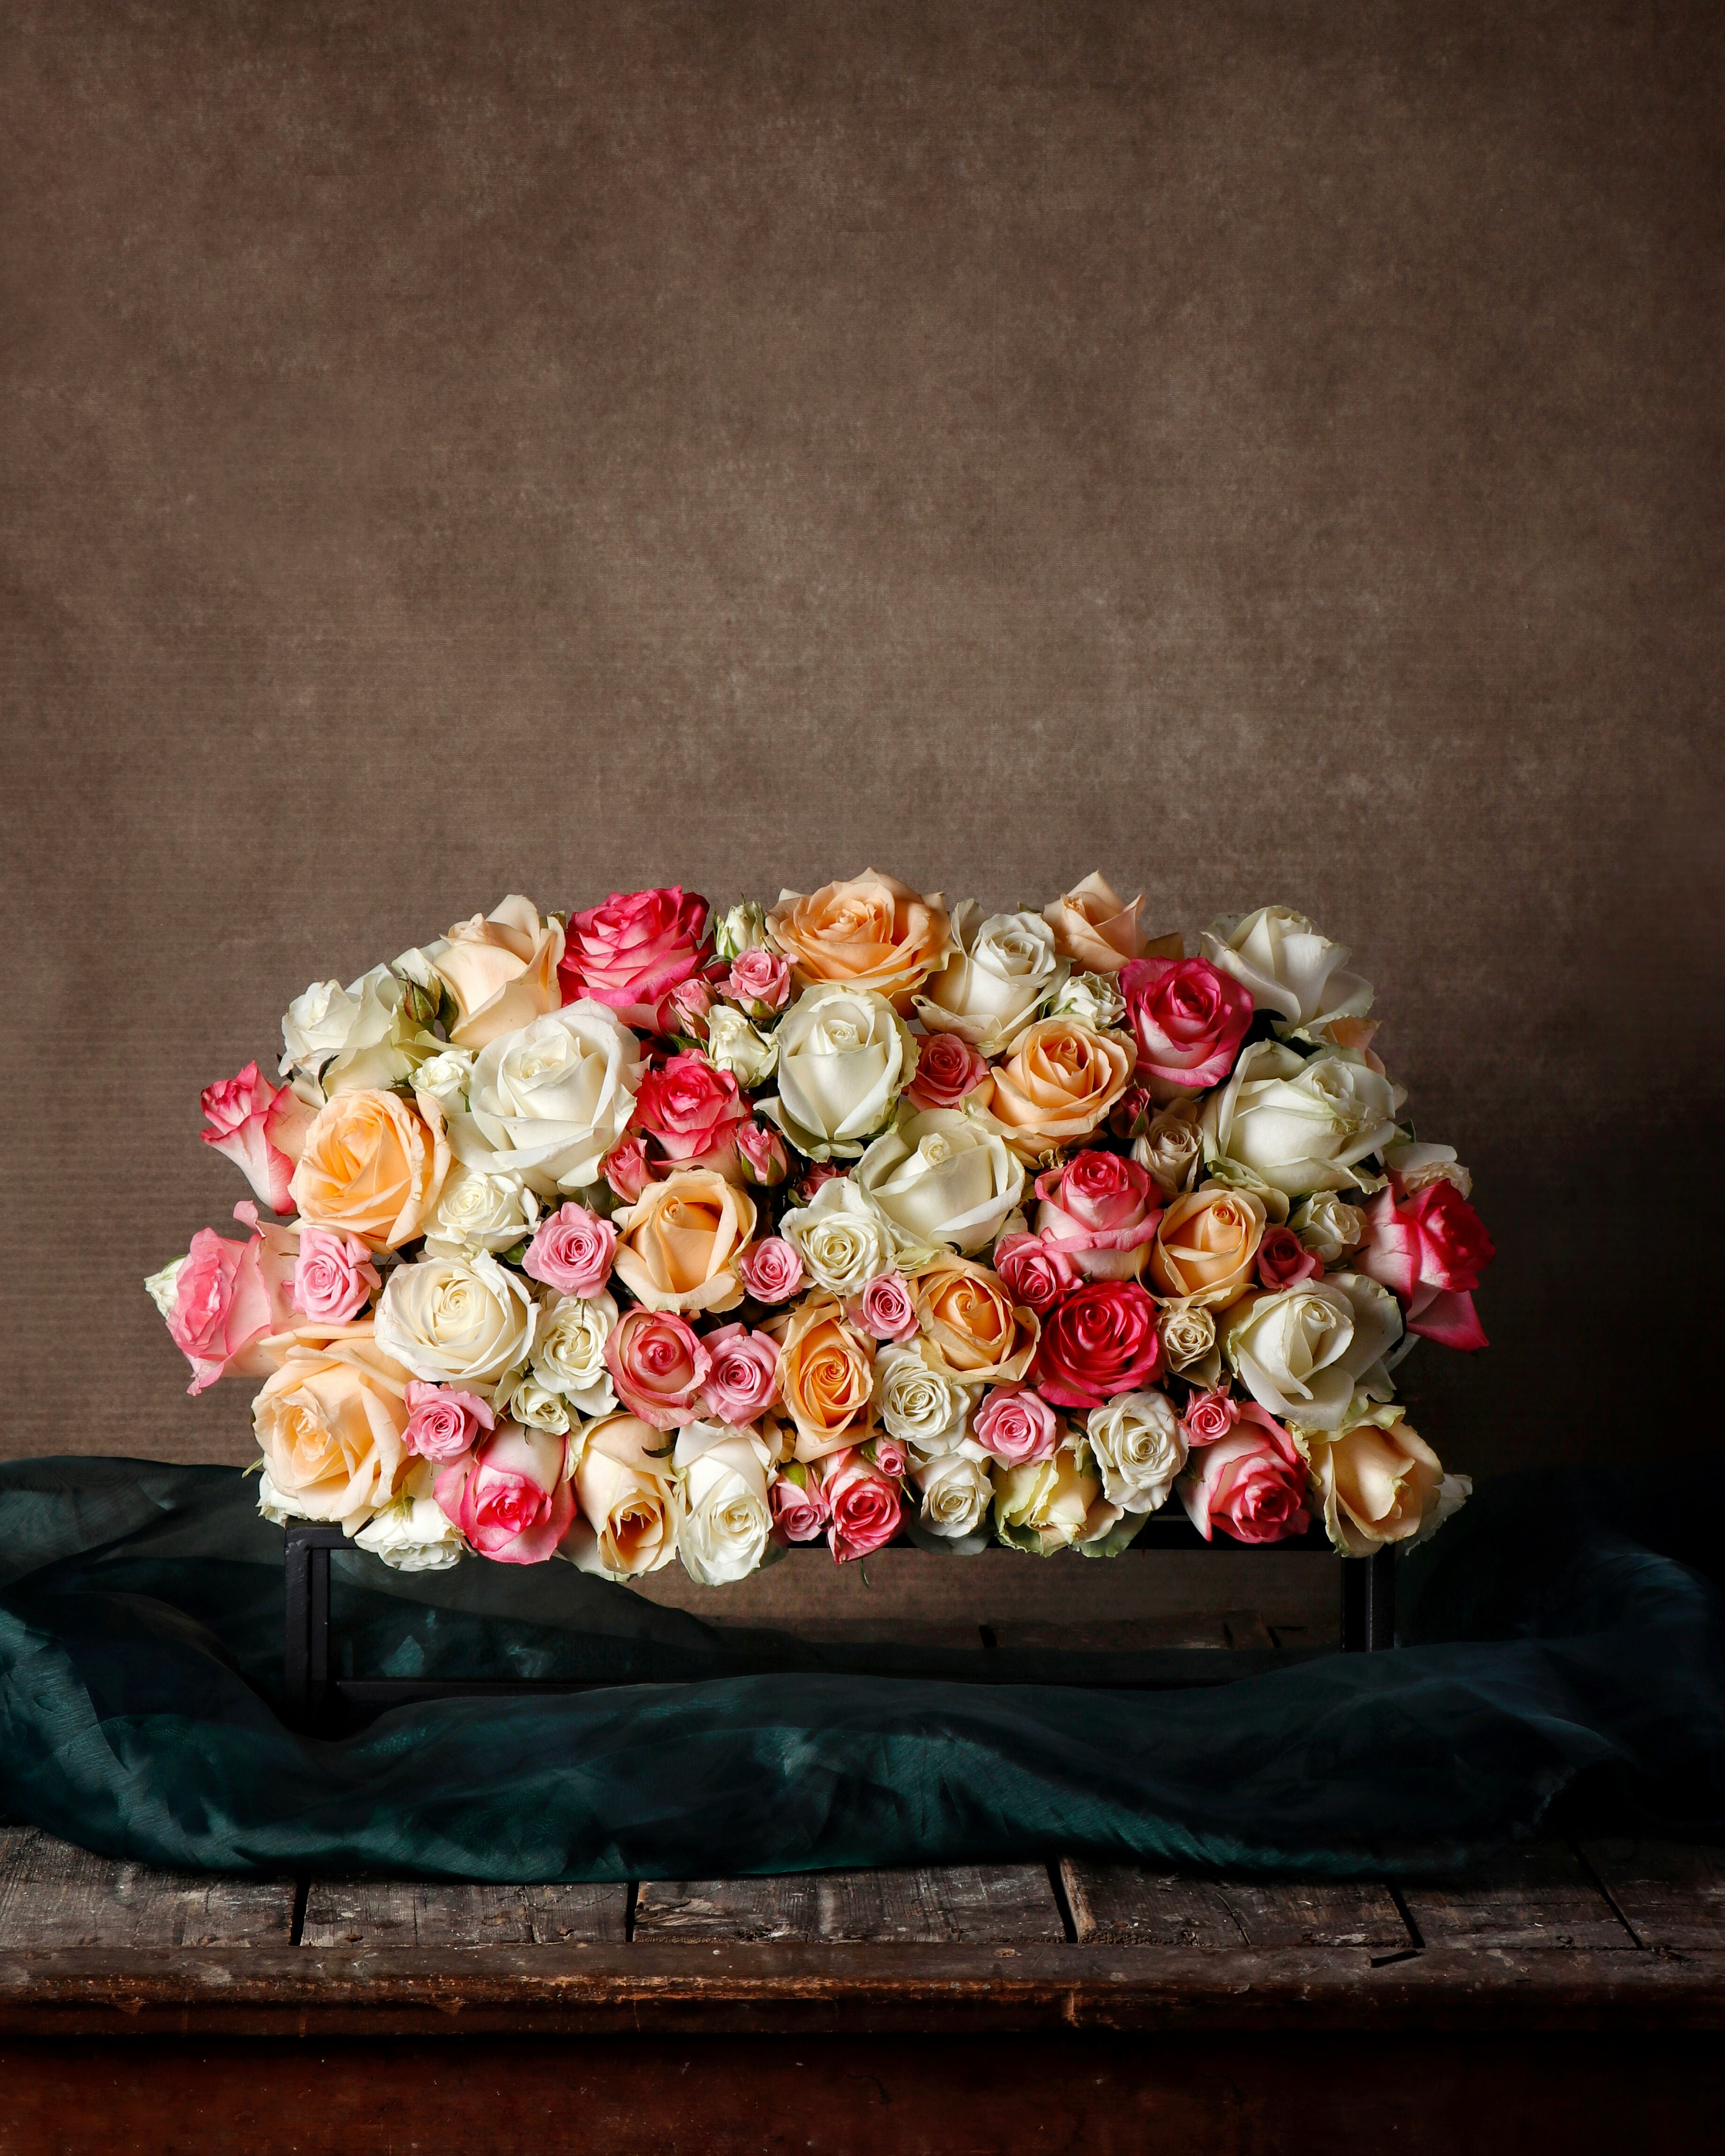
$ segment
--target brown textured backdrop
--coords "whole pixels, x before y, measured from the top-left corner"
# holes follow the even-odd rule
[[[1042,897],[1094,865],[1148,893],[1158,930],[1276,896],[1310,910],[1378,984],[1386,1050],[1425,1132],[1461,1147],[1502,1252],[1482,1304],[1494,1350],[1470,1362],[1425,1348],[1405,1373],[1445,1455],[1474,1469],[1711,1440],[1681,1355],[1711,1323],[1717,1249],[1689,1178],[1717,1162],[1719,870],[1725,18],[1717,7],[1281,5],[373,5],[7,0],[0,73],[6,450],[3,1448],[245,1457],[244,1393],[195,1401],[139,1280],[244,1194],[197,1140],[198,1086],[270,1050],[280,1009],[313,976],[352,973],[517,887],[553,906],[677,877],[720,899],[878,865],[956,895]]]

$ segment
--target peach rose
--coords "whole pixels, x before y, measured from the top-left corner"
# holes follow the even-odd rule
[[[564,928],[554,919],[542,920],[533,903],[520,895],[510,895],[487,916],[476,915],[449,928],[445,946],[430,956],[430,964],[455,1000],[459,1015],[449,1036],[454,1045],[475,1050],[560,1006],[563,998],[557,970],[564,952]]]
[[[1150,1257],[1150,1274],[1158,1293],[1203,1308],[1231,1302],[1255,1284],[1254,1265],[1268,1219],[1264,1201],[1252,1193],[1210,1184],[1176,1198],[1162,1217]]]
[[[1349,1426],[1332,1431],[1296,1425],[1291,1433],[1306,1461],[1332,1544],[1343,1554],[1365,1557],[1389,1543],[1413,1540],[1439,1509],[1445,1479],[1436,1455],[1404,1419],[1404,1409],[1394,1405],[1370,1408]],[[1452,1496],[1448,1509],[1454,1510],[1463,1492]]]
[[[782,891],[778,905],[768,911],[766,927],[773,943],[789,959],[797,987],[835,983],[880,993],[906,1011],[914,992],[945,963],[951,941],[949,917],[941,894],[922,896],[907,886],[870,870],[860,878],[831,883],[809,896]]]
[[[398,1494],[413,1457],[405,1440],[410,1413],[406,1397],[411,1375],[356,1327],[352,1336],[324,1347],[292,1347],[253,1401],[254,1428],[271,1481],[290,1511],[310,1519],[339,1522],[350,1535]]]
[[[779,1395],[797,1427],[795,1457],[804,1463],[862,1442],[872,1426],[873,1344],[845,1321],[841,1304],[834,1297],[812,1295],[790,1317],[776,1321],[767,1329],[780,1342]]]
[[[674,1481],[659,1431],[634,1415],[617,1414],[586,1425],[572,1481],[578,1509],[559,1552],[582,1569],[617,1579],[639,1577],[663,1567],[675,1554],[677,1520]]]
[[[392,1092],[363,1089],[337,1095],[319,1112],[309,1132],[290,1189],[302,1220],[357,1238],[373,1251],[394,1249],[426,1233],[451,1159],[441,1109],[430,1095],[417,1095],[417,1108]]]
[[[614,1263],[614,1274],[644,1306],[660,1312],[722,1312],[735,1307],[745,1292],[738,1262],[754,1235],[757,1210],[752,1197],[713,1170],[687,1168],[647,1186],[634,1205],[613,1216],[621,1234]]]
[[[1008,1143],[1024,1159],[1032,1163],[1053,1156],[1059,1149],[1091,1135],[1125,1088],[1136,1063],[1136,1047],[1117,1034],[1101,1033],[1069,1019],[1052,1018],[1038,1022],[1024,1033],[1013,1057],[993,1070],[988,1091],[977,1098],[1002,1127]]]
[[[1183,955],[1183,939],[1178,934],[1147,940],[1139,925],[1142,896],[1124,905],[1100,874],[1092,873],[1070,891],[1045,906],[1043,916],[1053,930],[1056,951],[1083,970],[1106,975],[1116,974],[1129,961],[1153,955],[1178,959]]]
[[[942,1375],[968,1383],[1007,1384],[1024,1378],[1040,1337],[1038,1319],[1029,1308],[1015,1305],[999,1276],[988,1267],[956,1256],[926,1270],[914,1283],[925,1363]]]

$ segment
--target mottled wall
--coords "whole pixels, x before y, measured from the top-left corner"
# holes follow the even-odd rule
[[[1723,16],[1711,7],[1322,4],[389,5],[6,0],[3,23],[6,942],[3,1446],[244,1457],[244,1397],[196,1401],[138,1281],[242,1192],[197,1140],[198,1086],[268,1050],[284,1002],[521,887],[549,906],[677,877],[720,898],[876,865],[992,901],[1048,894],[1093,865],[1149,894],[1158,929],[1281,897],[1355,947],[1423,1132],[1460,1144],[1502,1248],[1483,1306],[1495,1348],[1470,1363],[1425,1348],[1404,1373],[1443,1450],[1471,1467],[1703,1442],[1681,1358],[1710,1321],[1716,1241],[1689,1178],[1717,1155]]]

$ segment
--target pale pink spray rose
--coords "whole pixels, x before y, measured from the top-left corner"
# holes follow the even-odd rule
[[[811,1474],[801,1484],[788,1475],[782,1475],[773,1482],[768,1491],[774,1538],[782,1543],[804,1543],[817,1539],[830,1519],[830,1507],[818,1477]]]
[[[821,1464],[821,1484],[830,1512],[828,1542],[835,1561],[842,1563],[864,1557],[892,1540],[901,1525],[903,1507],[900,1491],[892,1481],[864,1460],[859,1450],[849,1448],[829,1455]]]
[[[709,1017],[715,998],[707,983],[697,976],[679,984],[661,1001],[656,1017],[656,1030],[665,1036],[690,1038],[704,1044],[709,1036]]]
[[[1175,1484],[1194,1526],[1208,1543],[1217,1527],[1234,1539],[1253,1544],[1273,1543],[1305,1533],[1311,1524],[1307,1506],[1307,1479],[1303,1462],[1286,1430],[1255,1402],[1240,1406],[1235,1428],[1194,1455],[1190,1468]]]
[[[1040,1315],[1053,1306],[1068,1290],[1077,1285],[1080,1276],[1070,1256],[1058,1246],[1037,1235],[1022,1233],[1002,1236],[995,1249],[994,1268],[1014,1301]]]
[[[749,1182],[770,1188],[783,1182],[788,1173],[788,1160],[783,1141],[774,1130],[752,1119],[737,1127],[735,1139],[737,1151]]]
[[[1050,1459],[1058,1448],[1062,1423],[1055,1411],[1040,1394],[1028,1387],[1014,1386],[992,1389],[973,1421],[975,1440],[1007,1467]]]
[[[605,1180],[617,1198],[631,1205],[635,1203],[648,1183],[655,1179],[641,1136],[632,1132],[611,1150],[602,1164]]]
[[[910,1459],[905,1445],[889,1435],[881,1435],[872,1441],[872,1453],[875,1464],[882,1473],[901,1483],[909,1471]]]
[[[629,1311],[607,1337],[603,1353],[615,1389],[628,1411],[663,1431],[696,1420],[702,1411],[700,1396],[711,1373],[711,1358],[707,1347],[682,1316],[639,1307]]]
[[[738,952],[722,985],[724,992],[752,1019],[761,1019],[783,1010],[788,998],[791,983],[789,966],[782,956],[759,945]]]
[[[765,1237],[746,1250],[738,1260],[737,1270],[748,1294],[760,1303],[774,1304],[790,1301],[803,1286],[804,1274],[801,1256],[793,1245],[781,1237]]]
[[[261,1076],[255,1060],[234,1077],[205,1088],[201,1096],[202,1110],[211,1127],[199,1133],[203,1141],[241,1167],[259,1200],[280,1214],[290,1212],[290,1183],[315,1114],[287,1088],[276,1089]]]
[[[371,1294],[381,1289],[381,1280],[367,1245],[356,1237],[305,1224],[301,1224],[292,1290],[295,1306],[306,1318],[321,1323],[346,1323],[367,1306]]]
[[[1179,1426],[1189,1451],[1199,1450],[1228,1435],[1240,1419],[1240,1405],[1228,1391],[1217,1389],[1192,1399]]]
[[[496,1562],[531,1564],[548,1560],[570,1526],[576,1512],[573,1487],[565,1474],[567,1444],[564,1436],[506,1422],[481,1440],[474,1452],[444,1467],[434,1483],[434,1501],[474,1549]]]
[[[176,1278],[174,1306],[166,1314],[169,1335],[193,1366],[194,1377],[187,1392],[198,1395],[227,1373],[259,1378],[271,1374],[280,1358],[263,1353],[259,1343],[295,1324],[292,1296],[295,1237],[291,1230],[260,1227],[256,1204],[244,1200],[234,1208],[234,1218],[254,1231],[246,1243],[234,1243],[207,1229],[198,1232]]]
[[[847,1315],[875,1338],[902,1343],[915,1337],[919,1328],[914,1298],[909,1285],[899,1272],[891,1271],[876,1276],[847,1307]]]
[[[402,1437],[408,1450],[441,1465],[460,1458],[495,1427],[495,1417],[491,1405],[476,1394],[413,1379],[406,1387],[405,1401],[410,1414]]]
[[[542,1221],[536,1231],[522,1260],[522,1269],[528,1276],[565,1294],[589,1299],[602,1291],[610,1275],[618,1239],[615,1227],[588,1209],[570,1201]]]
[[[702,1408],[714,1419],[738,1427],[752,1422],[771,1405],[776,1391],[778,1359],[778,1344],[768,1335],[735,1322],[705,1336],[704,1344],[711,1359],[711,1371],[701,1394]]]

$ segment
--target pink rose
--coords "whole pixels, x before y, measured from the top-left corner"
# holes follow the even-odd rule
[[[864,1557],[892,1540],[900,1528],[903,1503],[896,1485],[864,1460],[858,1450],[849,1448],[829,1455],[822,1463],[821,1485],[830,1513],[828,1542],[835,1561],[841,1563]]]
[[[1035,1188],[1041,1202],[1035,1221],[1038,1235],[1066,1255],[1078,1273],[1091,1279],[1134,1279],[1143,1272],[1163,1211],[1161,1191],[1145,1168],[1117,1154],[1087,1149],[1039,1178]]]
[[[572,1200],[540,1223],[522,1259],[522,1270],[530,1276],[567,1295],[588,1298],[600,1293],[610,1276],[618,1237],[613,1224]]]
[[[657,1029],[660,1005],[670,992],[699,972],[705,958],[709,907],[704,897],[673,887],[623,895],[613,893],[602,906],[570,915],[558,976],[565,1004],[588,996],[614,1009],[625,1023],[647,1032]]]
[[[1141,1135],[1158,1106],[1146,1085],[1135,1082],[1130,1084],[1109,1112],[1108,1127],[1117,1137],[1125,1139],[1133,1139]]]
[[[750,1183],[770,1188],[782,1183],[788,1173],[788,1160],[783,1141],[777,1132],[753,1119],[736,1127],[736,1150]]]
[[[1057,1449],[1063,1425],[1052,1408],[1036,1392],[1024,1386],[993,1388],[975,1417],[973,1429],[976,1440],[1004,1466],[1011,1467],[1050,1458]]]
[[[674,988],[660,1005],[655,1029],[663,1035],[685,1037],[704,1044],[709,1037],[709,1017],[715,998],[706,981],[696,975]]]
[[[792,1194],[798,1205],[805,1207],[810,1204],[819,1189],[828,1182],[843,1178],[848,1171],[830,1162],[812,1164],[793,1187]]]
[[[798,1483],[788,1473],[781,1475],[771,1484],[768,1494],[775,1538],[782,1543],[803,1543],[815,1540],[830,1519],[830,1507],[818,1477],[809,1476],[804,1483]]]
[[[506,1422],[480,1442],[472,1454],[446,1466],[433,1484],[435,1502],[475,1551],[497,1562],[531,1564],[549,1559],[571,1525],[576,1511],[573,1488],[566,1475],[567,1441],[563,1436]]]
[[[166,1316],[170,1337],[192,1363],[195,1375],[187,1392],[198,1394],[228,1373],[244,1377],[267,1377],[277,1366],[277,1358],[259,1353],[259,1342],[293,1327],[292,1286],[295,1263],[295,1235],[288,1229],[260,1227],[256,1204],[244,1200],[234,1208],[234,1218],[254,1230],[248,1242],[234,1243],[207,1229],[198,1231],[177,1276],[174,1305]]]
[[[1496,1255],[1494,1244],[1475,1209],[1451,1183],[1440,1180],[1408,1197],[1395,1178],[1389,1188],[1379,1193],[1365,1211],[1368,1234],[1351,1260],[1355,1269],[1391,1289],[1407,1306],[1407,1331],[1457,1349],[1478,1349],[1488,1344],[1471,1298],[1481,1273]]]
[[[901,1274],[893,1270],[876,1276],[847,1307],[846,1315],[876,1339],[903,1342],[916,1335],[919,1327],[912,1292]]]
[[[357,1237],[302,1223],[292,1287],[294,1304],[308,1319],[326,1323],[346,1323],[366,1306],[372,1292],[381,1289],[381,1280],[367,1245]]]
[[[622,1139],[606,1157],[602,1166],[607,1183],[619,1199],[633,1205],[650,1181],[655,1180],[642,1137],[633,1133]]]
[[[1259,1281],[1266,1291],[1276,1291],[1315,1276],[1322,1276],[1324,1269],[1316,1255],[1308,1250],[1294,1232],[1286,1226],[1275,1225],[1266,1228],[1257,1250],[1256,1266]]]
[[[721,1422],[740,1426],[753,1421],[771,1405],[776,1391],[778,1357],[778,1345],[768,1334],[751,1331],[742,1323],[733,1323],[706,1335],[704,1342],[711,1360],[711,1369],[701,1392],[701,1405],[706,1413]]]
[[[702,1410],[699,1395],[711,1376],[711,1358],[706,1347],[682,1316],[638,1307],[627,1312],[605,1342],[604,1358],[617,1393],[628,1410],[663,1431],[696,1420]]]
[[[918,1060],[915,1075],[906,1097],[920,1110],[955,1107],[989,1076],[987,1060],[957,1034],[940,1032],[918,1040]]]
[[[783,1010],[788,998],[791,983],[789,967],[783,956],[757,945],[737,953],[722,984],[723,992],[752,1019],[761,1019]]]
[[[1204,1448],[1176,1485],[1194,1527],[1209,1543],[1216,1527],[1235,1540],[1255,1544],[1274,1543],[1306,1533],[1311,1523],[1306,1504],[1307,1481],[1302,1461],[1286,1431],[1255,1402],[1240,1406],[1235,1429]]]
[[[786,1240],[773,1235],[757,1241],[742,1255],[736,1267],[748,1294],[759,1302],[773,1305],[789,1301],[803,1286],[804,1274],[800,1253]]]
[[[491,1405],[475,1394],[414,1379],[407,1385],[405,1400],[410,1414],[402,1437],[408,1450],[442,1465],[460,1458],[495,1427],[495,1417]]]
[[[710,1154],[735,1135],[736,1128],[750,1113],[734,1078],[693,1051],[670,1056],[661,1067],[650,1070],[639,1086],[634,1111],[634,1123],[655,1137],[670,1161],[681,1163]]]
[[[287,1088],[276,1089],[262,1078],[255,1060],[232,1079],[218,1082],[203,1091],[200,1105],[211,1127],[199,1133],[203,1140],[242,1168],[259,1199],[277,1214],[290,1213],[290,1183],[315,1114]]]
[[[1071,1255],[1039,1236],[1023,1233],[1003,1236],[996,1246],[993,1267],[1015,1303],[1029,1308],[1040,1316],[1046,1312],[1080,1278]]]
[[[874,1463],[883,1474],[901,1483],[909,1471],[910,1460],[906,1449],[900,1441],[888,1435],[882,1435],[874,1439],[870,1448]]]
[[[1211,1445],[1228,1435],[1235,1426],[1240,1418],[1240,1406],[1229,1392],[1218,1389],[1192,1399],[1179,1426],[1189,1451]]]
[[[1165,1101],[1218,1085],[1228,1076],[1254,1014],[1252,993],[1243,983],[1201,957],[1176,960],[1149,957],[1123,966],[1118,977],[1128,1024],[1139,1048],[1136,1077],[1158,1101]]]

